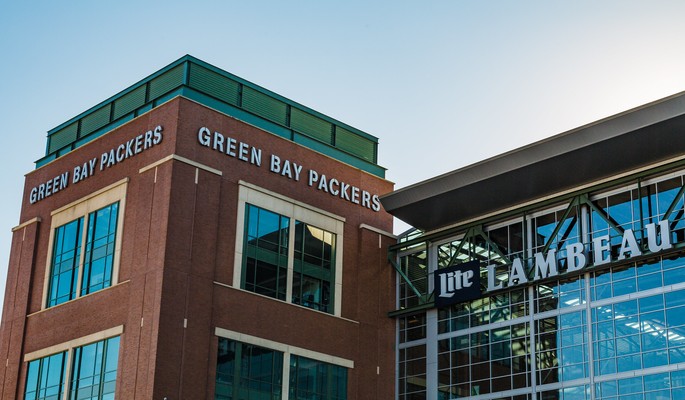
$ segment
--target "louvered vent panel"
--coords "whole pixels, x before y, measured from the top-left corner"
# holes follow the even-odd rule
[[[291,128],[306,135],[317,139],[329,144],[332,144],[332,124],[319,118],[309,114],[301,110],[294,108],[291,111]]]
[[[243,108],[253,113],[278,123],[282,125],[286,125],[286,104],[248,87],[243,87],[243,100],[242,104]]]
[[[376,143],[370,140],[355,134],[343,128],[339,127],[336,130],[336,147],[347,152],[355,155],[371,162],[376,162]]]
[[[114,119],[118,119],[122,116],[127,114],[144,105],[145,101],[145,84],[118,99],[114,103]]]
[[[73,142],[77,139],[78,124],[75,122],[70,125],[56,132],[49,136],[49,146],[48,153],[52,153],[65,146]]]
[[[81,123],[81,131],[80,136],[83,137],[102,127],[110,122],[110,114],[111,104],[108,104],[93,112],[82,118]]]
[[[238,105],[239,91],[239,84],[232,80],[210,70],[195,64],[191,64],[189,83],[190,87],[228,103],[234,105]]]
[[[162,75],[150,81],[150,100],[155,99],[183,84],[184,72],[184,64],[182,64],[168,71]]]

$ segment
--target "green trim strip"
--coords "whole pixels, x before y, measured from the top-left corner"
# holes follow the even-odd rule
[[[131,120],[179,95],[193,100],[201,104],[256,126],[269,132],[293,141],[384,179],[385,169],[377,165],[378,139],[368,134],[215,67],[188,55],[172,63],[130,87],[49,131],[45,156],[35,163],[38,168],[121,125],[125,121]],[[336,132],[340,133],[339,144],[336,138]]]

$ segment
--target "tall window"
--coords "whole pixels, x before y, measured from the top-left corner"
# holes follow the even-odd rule
[[[87,215],[70,222],[55,229],[52,263],[48,303],[48,307],[63,303],[77,297],[77,290],[79,279],[81,282],[80,296],[111,286],[118,211],[118,203],[114,203]],[[85,239],[85,250],[81,260],[81,247]],[[87,231],[83,229],[85,218],[87,222]]]
[[[67,352],[63,352],[32,361],[31,361],[28,366],[24,400],[30,400],[62,399],[64,387],[64,375],[66,370]]]
[[[286,299],[286,282],[288,263],[289,218],[252,205],[247,205],[246,214],[246,231],[244,273],[244,289],[282,300]]]
[[[296,221],[295,230],[295,248],[293,290],[293,303],[325,312],[331,312],[331,284],[334,280],[334,268],[335,234],[300,221]]]
[[[347,367],[326,362],[303,356],[296,353],[307,351],[263,340],[258,340],[269,348],[220,337],[218,345],[217,367],[215,389],[215,400],[264,399],[276,400],[287,399],[345,400],[347,396]]]
[[[117,369],[119,342],[119,337],[115,337],[107,340],[76,348],[74,354],[70,388],[70,398],[75,399],[87,399],[92,400],[101,399],[105,400],[114,399]]]
[[[112,271],[114,255],[115,240],[117,228],[118,202],[89,214],[88,219],[88,226],[85,253],[84,269],[81,288],[81,295],[85,295],[102,289],[111,285],[112,281]]]
[[[311,209],[277,195],[263,192],[242,183],[241,188],[241,199],[249,198],[249,202],[243,200],[240,207],[245,216],[239,219],[244,225],[238,229],[244,232],[242,237],[237,238],[237,248],[243,250],[236,253],[236,263],[243,266],[235,270],[234,281],[239,282],[243,289],[288,302],[324,312],[339,315],[340,311],[341,280],[341,265],[342,255],[336,250],[342,239],[344,220],[323,211]]]
[[[296,399],[346,400],[347,391],[347,368],[326,363],[296,355],[292,355],[290,359],[290,380],[289,399]]]
[[[253,398],[276,399],[281,399],[283,353],[262,347],[220,338],[217,365],[215,400],[233,400]]]
[[[47,262],[44,301],[45,307],[51,307],[100,290],[112,286],[117,280],[119,244],[123,210],[126,183],[122,181],[93,194],[86,198],[66,206],[52,213],[52,235],[50,239],[51,249]]]
[[[326,312],[332,312],[331,285],[334,281],[334,256],[336,234],[298,220],[294,220],[294,240],[291,239],[291,223],[289,218],[247,203],[246,210],[245,258],[243,262],[244,275],[244,289],[282,300],[288,300],[288,287],[292,288],[291,302],[310,308]],[[294,250],[291,255],[289,248],[294,241]],[[289,269],[293,270],[292,276],[287,273]]]
[[[28,365],[24,397],[25,400],[53,400],[62,399],[64,392],[68,390],[68,398],[82,400],[114,400],[119,348],[119,336],[67,350],[59,353],[32,360]],[[69,361],[70,368],[66,368]],[[65,382],[69,382],[68,388]]]
[[[81,251],[81,242],[83,217],[55,229],[54,236],[55,240],[53,248],[52,269],[50,276],[50,292],[48,300],[48,307],[63,303],[76,297],[76,289],[79,263]]]

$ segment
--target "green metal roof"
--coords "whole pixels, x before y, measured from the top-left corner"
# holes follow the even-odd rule
[[[99,104],[49,131],[45,156],[36,162],[37,168],[71,151],[177,96],[182,96],[282,137],[305,146],[380,177],[385,178],[385,169],[377,164],[378,144],[377,138],[215,67],[191,56],[187,55]]]

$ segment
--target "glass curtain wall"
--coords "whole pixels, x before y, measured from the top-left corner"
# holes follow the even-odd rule
[[[451,399],[456,398],[533,400],[646,399],[685,399],[685,321],[685,235],[683,170],[628,182],[618,187],[581,194],[556,205],[522,211],[519,217],[508,215],[506,220],[471,226],[449,239],[427,240],[420,246],[415,239],[410,247],[399,253],[398,264],[405,276],[398,279],[398,308],[410,310],[398,316],[398,399]],[[420,306],[432,302],[432,278],[434,270],[474,260],[481,261],[481,282],[483,297],[437,310]],[[566,275],[568,246],[581,243],[588,258],[593,254],[595,239],[608,236],[608,242],[602,255],[611,261],[595,267],[590,259],[587,269]],[[655,243],[672,242],[672,248],[649,255],[647,225],[667,221],[670,237],[656,237]],[[553,255],[559,273],[538,281],[534,279],[535,253]],[[510,282],[511,265],[516,259],[525,267],[529,283]],[[632,232],[639,246],[624,260],[620,259],[624,238]],[[491,265],[495,273],[494,285],[502,284],[502,290],[487,293],[487,265]]]

